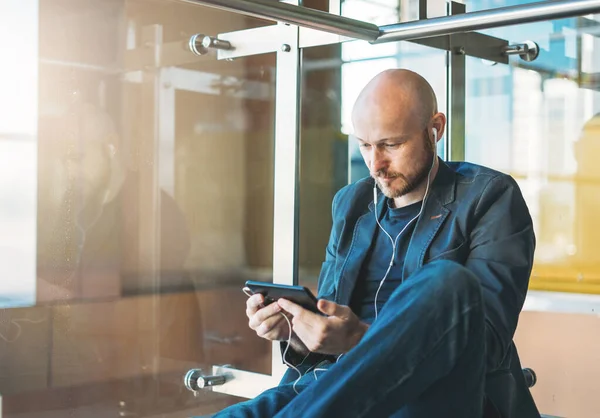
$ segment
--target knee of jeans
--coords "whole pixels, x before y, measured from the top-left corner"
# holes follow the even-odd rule
[[[422,271],[425,275],[429,285],[439,287],[454,293],[458,291],[481,293],[481,285],[479,280],[475,274],[461,264],[448,260],[436,260],[424,266]]]

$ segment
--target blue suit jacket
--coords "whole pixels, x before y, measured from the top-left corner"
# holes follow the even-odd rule
[[[498,409],[504,418],[521,418],[540,417],[524,380],[515,346],[512,341],[519,315],[525,299],[533,260],[535,240],[531,217],[518,185],[510,176],[484,167],[466,163],[446,163],[440,160],[439,169],[420,217],[416,225],[408,247],[403,270],[404,279],[425,264],[438,259],[448,259],[466,266],[481,280],[486,314],[486,354],[487,362],[486,395]],[[374,237],[377,226],[373,212],[373,179],[365,178],[340,190],[334,198],[332,207],[333,225],[319,279],[318,296],[348,306],[360,271]],[[382,211],[385,205],[379,204],[377,210]]]

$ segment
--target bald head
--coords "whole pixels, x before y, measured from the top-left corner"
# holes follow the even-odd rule
[[[421,76],[411,71],[397,69],[382,72],[370,81],[360,94],[353,109],[352,118],[355,134],[363,159],[376,183],[385,196],[394,200],[396,207],[404,206],[423,198],[429,180],[436,177],[438,162],[436,152],[436,144],[444,134],[446,119],[445,115],[438,111],[435,95],[429,83]]]
[[[356,130],[365,131],[372,124],[391,126],[392,125],[419,124],[422,130],[432,116],[437,113],[437,102],[434,91],[428,82],[420,75],[412,71],[401,69],[385,70],[371,80],[361,92],[353,108],[352,120]]]

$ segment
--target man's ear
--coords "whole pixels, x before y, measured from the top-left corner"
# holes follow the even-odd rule
[[[439,141],[443,136],[445,132],[446,122],[446,117],[443,113],[439,112],[433,116],[432,125],[432,127],[436,129],[437,133],[436,140]]]

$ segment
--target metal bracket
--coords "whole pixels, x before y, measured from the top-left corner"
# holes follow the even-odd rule
[[[217,49],[217,56],[218,60],[239,58],[246,56],[275,52],[281,50],[283,44],[280,40],[280,29],[278,25],[262,27],[219,34],[218,41],[226,41],[232,49]],[[508,64],[508,58],[504,52],[508,45],[508,41],[491,36],[474,32],[461,34],[453,35],[453,44],[462,46],[465,55],[484,59],[498,63]],[[354,40],[338,35],[301,27],[299,31],[299,47],[304,48],[344,42]],[[453,49],[449,43],[449,36],[439,36],[408,41],[438,49],[449,51]]]
[[[236,58],[279,51],[283,44],[282,42],[281,25],[270,25],[267,26],[219,34],[217,38],[221,41],[229,43],[234,48],[230,49],[219,49],[216,56],[219,60]]]
[[[228,376],[223,374],[217,374],[206,376],[201,369],[190,369],[184,377],[184,386],[189,390],[195,393],[202,389],[211,388],[215,386],[223,385],[227,382]]]
[[[259,374],[235,369],[230,365],[219,365],[212,367],[212,373],[209,375],[204,375],[203,369],[191,369],[185,374],[183,379],[184,387],[196,395],[202,390],[210,390],[222,393],[249,398],[253,398],[266,390],[276,386],[280,380],[280,376],[275,376]]]
[[[142,27],[142,38],[140,43],[133,49],[124,51],[124,68],[118,71],[130,72],[141,70],[149,70],[164,67],[168,67],[205,61],[206,57],[200,57],[190,53],[189,47],[185,41],[181,40],[170,42],[163,42],[162,35],[163,28],[162,25],[154,24]]]
[[[521,59],[527,62],[535,61],[539,55],[540,49],[537,43],[530,41],[526,41],[521,44],[509,45],[503,49],[503,53],[508,56],[509,55],[519,55]]]
[[[211,49],[218,50],[232,50],[234,49],[230,42],[206,35],[199,33],[191,36],[188,45],[191,52],[199,56],[207,54]]]
[[[412,40],[411,42],[430,47],[443,50],[450,52],[453,51],[462,55],[488,60],[495,63],[508,64],[508,58],[503,51],[508,47],[508,41],[503,39],[475,32],[471,32],[446,36],[442,36]]]
[[[217,59],[222,60],[231,59],[260,54],[280,51],[284,44],[281,40],[281,25],[271,25],[262,27],[219,34],[216,38],[211,38],[216,42],[220,43],[225,47],[214,47],[217,51]],[[508,58],[504,52],[508,45],[508,41],[491,36],[475,32],[452,35],[453,45],[450,45],[448,36],[441,36],[408,41],[427,46],[448,51],[454,50],[456,45],[460,45],[465,55],[484,59],[497,63],[508,64]],[[309,28],[299,27],[299,48],[305,48],[355,40],[354,39]],[[193,44],[205,49],[200,51],[205,54],[209,48],[204,48],[205,36],[200,34],[195,38],[190,39],[190,50]]]
[[[279,382],[281,376],[274,376],[261,374],[235,369],[228,366],[212,366],[212,376],[225,376],[226,382],[223,384],[211,387],[213,391],[231,395],[249,398],[253,398],[265,391],[276,386]]]

